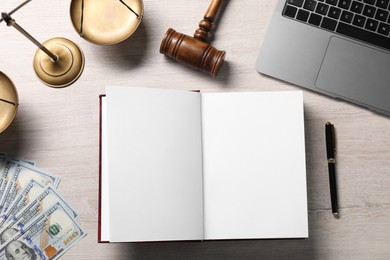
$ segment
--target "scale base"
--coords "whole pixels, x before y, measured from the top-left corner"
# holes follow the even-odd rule
[[[35,54],[33,64],[35,72],[42,82],[47,85],[54,88],[60,88],[68,86],[75,82],[80,76],[83,70],[85,61],[84,56],[80,49],[76,44],[69,40],[61,37],[57,37],[48,40],[41,45],[45,46],[52,53],[58,56],[57,61],[53,61],[47,54],[40,49],[37,50]]]

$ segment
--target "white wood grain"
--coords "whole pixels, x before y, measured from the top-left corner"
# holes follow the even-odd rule
[[[113,46],[96,46],[80,38],[73,28],[69,16],[70,1],[35,0],[13,15],[14,19],[40,41],[59,36],[69,38],[78,44],[84,52],[86,62],[83,74],[75,84],[63,89],[53,89],[45,86],[36,77],[32,67],[32,59],[37,48],[14,29],[0,23],[0,69],[10,77],[19,91],[20,105],[17,116],[10,128],[0,135],[0,150],[16,155],[36,160],[39,166],[61,177],[59,191],[80,212],[80,222],[89,234],[61,259],[332,259],[390,259],[390,119],[357,106],[304,90],[310,239],[300,240],[269,240],[117,244],[97,244],[98,148],[99,94],[104,93],[104,86],[111,84],[166,88],[199,89],[206,91],[244,91],[295,90],[300,88],[259,74],[254,69],[256,57],[267,29],[276,0],[265,0],[227,1],[215,32],[213,46],[227,52],[226,63],[217,78],[213,79],[169,60],[159,53],[159,45],[167,29],[171,27],[180,32],[192,35],[209,4],[208,0],[191,1],[187,0],[145,0],[145,15],[140,27],[134,35],[124,42]],[[337,133],[337,173],[341,219],[335,219],[331,214],[324,140],[324,124],[329,120],[335,124]],[[16,0],[5,0],[0,3],[0,11],[8,11],[22,1]]]

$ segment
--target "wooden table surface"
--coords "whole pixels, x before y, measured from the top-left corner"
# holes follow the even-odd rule
[[[144,0],[144,19],[135,34],[122,43],[111,46],[100,46],[92,44],[79,37],[71,24],[69,12],[70,1],[34,0],[13,15],[14,19],[40,42],[56,36],[66,37],[79,45],[85,56],[85,68],[79,80],[68,88],[56,89],[50,88],[41,83],[35,75],[32,65],[33,56],[37,48],[13,28],[0,23],[0,70],[9,76],[19,91],[20,105],[16,118],[11,126],[0,135],[0,150],[14,155],[36,160],[40,167],[63,178],[57,190],[80,212],[79,222],[89,234],[64,255],[61,259],[333,259],[390,259],[390,119],[357,106],[308,91],[260,74],[254,68],[257,55],[277,0],[237,0],[225,1],[212,44],[216,48],[227,52],[226,61],[216,79],[183,66],[168,59],[159,53],[160,42],[169,26],[184,34],[192,35],[209,4],[209,0]],[[263,240],[235,241],[98,244],[97,239],[99,125],[99,94],[103,94],[106,85],[118,85],[212,91],[251,91],[304,90],[309,226],[309,238],[294,240]],[[337,220],[331,213],[324,136],[324,125],[328,120],[336,125],[338,150],[337,157],[337,175],[341,216]],[[3,0],[0,4],[0,11],[10,11],[21,0]]]

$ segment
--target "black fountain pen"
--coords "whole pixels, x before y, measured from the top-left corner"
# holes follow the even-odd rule
[[[335,164],[335,150],[336,152],[335,143],[335,136],[334,125],[329,122],[327,122],[325,126],[326,144],[328,165],[329,175],[330,193],[331,197],[332,212],[337,218],[338,216],[338,207],[337,190],[336,185]]]

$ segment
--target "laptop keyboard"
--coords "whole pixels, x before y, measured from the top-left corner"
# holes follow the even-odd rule
[[[390,31],[390,0],[287,0],[283,11],[283,15],[305,23],[349,37],[390,50],[390,39],[389,35]]]

